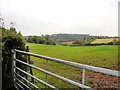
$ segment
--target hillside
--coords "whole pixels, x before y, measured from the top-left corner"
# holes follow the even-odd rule
[[[104,38],[102,39],[96,39],[92,42],[90,43],[93,44],[97,44],[108,43],[113,42],[115,40],[119,40],[116,38]]]
[[[71,45],[73,42],[75,45],[76,41],[78,44],[78,42],[82,42],[83,45],[94,44],[106,44],[115,42],[113,43],[116,44],[114,43],[118,44],[118,39],[116,39],[117,37],[100,36],[92,36],[88,34],[51,34],[53,35],[49,35],[35,36],[37,35],[29,36],[31,35],[27,36],[24,36],[25,40],[30,43],[46,44],[51,45],[60,44],[64,44]]]
[[[51,39],[57,43],[66,42],[77,40],[87,38],[88,38],[92,37],[88,34],[53,34],[52,36],[51,34]]]

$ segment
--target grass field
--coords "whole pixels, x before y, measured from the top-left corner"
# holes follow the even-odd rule
[[[118,46],[111,45],[97,46],[87,46],[73,47],[57,45],[55,46],[49,45],[45,45],[35,44],[27,43],[27,44],[30,48],[30,52],[34,53],[48,56],[52,57],[66,60],[83,64],[86,64],[94,66],[107,68],[115,70],[119,68],[117,66],[118,62]],[[48,70],[55,73],[59,75],[61,75],[68,78],[81,83],[81,73],[82,73],[81,69],[77,68],[75,68],[61,64],[60,64],[53,62],[49,61],[48,64]],[[76,87],[57,79],[50,76],[48,76],[48,82],[53,85],[60,88],[71,88]],[[45,65],[45,60],[36,58],[35,57],[31,57],[31,61],[32,61],[34,65],[39,67],[45,69],[46,63]],[[43,80],[47,80],[45,79],[46,75],[42,73],[35,70],[33,70],[34,75],[37,77],[42,79]],[[86,80],[86,84],[90,86],[92,86],[89,81],[90,80]],[[36,86],[37,85],[40,87],[44,88],[44,86],[36,82]],[[88,76],[92,76],[92,75],[89,71],[85,72],[90,75]]]
[[[116,38],[105,38],[103,39],[96,39],[92,42],[91,43],[91,44],[95,44],[108,43],[113,42],[115,40],[119,40]]]

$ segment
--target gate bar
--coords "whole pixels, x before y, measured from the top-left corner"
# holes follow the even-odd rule
[[[85,85],[83,85],[74,81],[71,80],[63,77],[55,74],[42,69],[37,67],[24,62],[17,59],[14,59],[17,61],[25,65],[27,65],[37,70],[50,75],[60,79],[67,82],[72,84],[78,87],[83,88],[92,89],[92,88]]]
[[[28,73],[21,69],[17,67],[15,67],[15,68],[25,74],[26,74],[35,79],[41,83],[55,90],[60,90],[55,87],[45,82],[40,79],[39,79],[36,77]]]
[[[17,85],[23,90],[25,90],[21,85],[16,82]]]
[[[87,69],[88,70],[92,70],[93,71],[102,73],[115,76],[120,77],[120,71],[112,70],[99,67],[96,67],[88,65],[77,63],[63,60],[55,58],[45,56],[31,53],[23,51],[17,50],[15,48],[15,51],[21,53],[26,54],[37,57],[45,59],[56,62],[65,64],[79,68]]]
[[[23,85],[30,90],[33,90],[31,89],[21,81],[17,78],[15,79]]]
[[[16,73],[15,72],[16,75],[28,83],[34,87],[38,90],[42,90],[39,88],[38,87],[27,80],[23,78],[23,77]]]

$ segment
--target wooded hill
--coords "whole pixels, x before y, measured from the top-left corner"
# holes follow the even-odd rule
[[[50,37],[53,41],[57,43],[66,42],[78,40],[87,38],[91,38],[92,37],[88,34],[52,34]]]
[[[49,45],[53,45],[60,44],[65,46],[67,45],[72,46],[70,45],[74,46],[79,45],[77,46],[82,45],[112,45],[116,43],[117,45],[118,43],[118,39],[117,41],[113,40],[114,39],[118,37],[99,36],[92,36],[88,34],[51,34],[53,35],[49,35],[35,36],[37,35],[31,36],[24,36],[24,38],[25,38],[27,42],[32,43],[45,44]],[[97,42],[95,41],[96,42],[94,43],[91,42],[94,42],[94,40],[96,40],[96,39],[101,40],[103,40],[99,43],[96,43]],[[112,39],[112,42],[111,40]]]
[[[35,36],[36,35],[32,36],[24,36],[26,40],[27,41],[33,43],[45,44],[49,44],[52,45],[56,43],[60,43],[65,42],[73,41],[82,39],[91,38],[91,36],[87,34],[51,34],[53,35],[49,35]]]

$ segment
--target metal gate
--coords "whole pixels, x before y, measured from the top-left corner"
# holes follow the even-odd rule
[[[18,90],[20,87],[20,90],[25,90],[25,88],[24,88],[25,86],[28,90],[32,90],[34,89],[32,89],[27,85],[21,81],[21,79],[28,83],[35,88],[35,90],[41,90],[40,88],[23,77],[21,76],[17,73],[16,74],[16,70],[18,70],[23,73],[38,81],[40,83],[54,90],[59,90],[59,89],[52,85],[51,85],[45,81],[42,80],[32,75],[16,66],[16,62],[17,62],[30,67],[39,71],[46,74],[46,78],[47,80],[47,75],[49,75],[62,80],[71,84],[80,88],[85,89],[94,89],[90,87],[85,85],[85,70],[90,70],[92,71],[101,73],[110,75],[118,77],[120,77],[120,71],[113,70],[97,67],[92,66],[78,63],[68,61],[55,58],[53,58],[45,56],[32,53],[19,50],[15,49],[13,49],[12,52],[12,60],[13,58],[12,62],[13,60],[12,64],[13,78],[14,85]],[[48,61],[52,61],[58,63],[66,64],[67,65],[79,68],[82,68],[82,83],[79,83],[64,77],[58,75],[48,71],[47,68],[48,70]],[[27,55],[32,56],[46,60],[46,70],[43,69],[32,65],[28,63],[22,61],[16,58],[16,53],[19,53]],[[18,77],[20,78],[17,78]],[[22,84],[19,84],[20,83]]]

